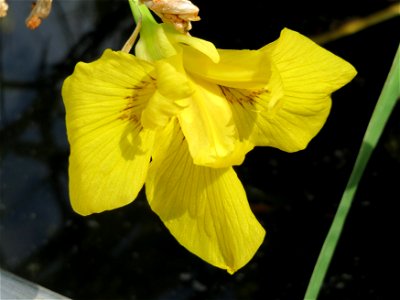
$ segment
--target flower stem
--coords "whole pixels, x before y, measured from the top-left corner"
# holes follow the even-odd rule
[[[149,10],[144,4],[140,4],[137,0],[128,0],[130,5],[131,10],[136,24],[138,24],[143,21],[143,23],[144,23],[148,22],[157,24],[157,23],[153,17]]]

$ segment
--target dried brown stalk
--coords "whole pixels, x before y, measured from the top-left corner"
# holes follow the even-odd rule
[[[400,4],[393,4],[393,5],[365,17],[358,18],[347,21],[337,28],[333,29],[333,30],[316,36],[311,38],[317,43],[320,44],[324,44],[341,38],[347,36],[351,35],[392,18],[400,16]]]
[[[52,5],[52,0],[37,0],[37,2],[33,4],[33,6],[31,12],[25,22],[28,28],[33,30],[40,26],[41,23],[43,19],[47,18],[50,13]]]
[[[7,14],[8,9],[8,5],[5,0],[0,0],[0,17],[5,17]]]

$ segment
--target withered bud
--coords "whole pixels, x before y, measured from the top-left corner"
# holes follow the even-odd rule
[[[138,0],[143,4],[144,4],[157,15],[161,18],[164,23],[169,23],[173,25],[178,32],[186,33],[192,28],[191,21],[199,21],[200,17],[198,15],[200,9],[188,0]]]
[[[33,6],[31,12],[25,22],[27,27],[32,30],[35,29],[40,26],[42,19],[43,19],[47,18],[50,13],[52,5],[52,0],[37,0],[37,2],[33,4]]]

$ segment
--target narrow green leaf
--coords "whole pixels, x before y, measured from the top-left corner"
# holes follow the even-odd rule
[[[398,48],[394,61],[371,118],[365,134],[354,166],[343,195],[335,216],[321,250],[307,289],[305,296],[305,300],[315,300],[317,298],[337,244],[359,183],[371,154],[375,148],[392,111],[397,101],[400,97],[400,48]]]

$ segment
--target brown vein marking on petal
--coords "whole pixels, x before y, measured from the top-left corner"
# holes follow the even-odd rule
[[[223,86],[219,86],[222,92],[229,103],[234,104],[240,104],[243,108],[245,104],[253,105],[254,107],[255,103],[262,101],[265,101],[265,99],[260,97],[261,95],[270,94],[270,93],[266,88],[254,90],[242,89],[230,88]]]
[[[156,89],[156,80],[150,75],[140,81],[136,86],[130,87],[131,91],[131,95],[124,97],[127,101],[127,105],[121,112],[120,119],[124,120],[128,120],[134,122],[138,127],[142,127],[140,120],[141,118],[141,114],[143,110],[146,106],[150,98],[153,94]]]

